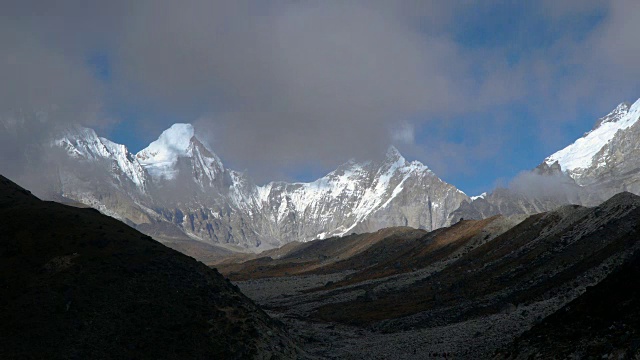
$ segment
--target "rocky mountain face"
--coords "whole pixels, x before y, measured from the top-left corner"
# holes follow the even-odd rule
[[[605,196],[623,191],[629,191],[635,193],[640,193],[640,143],[637,139],[640,139],[640,100],[633,105],[622,104],[613,112],[599,122],[593,130],[571,146],[551,156],[545,162],[558,161],[572,178],[581,186],[592,188]],[[574,148],[583,143],[595,142],[594,138],[602,141],[595,146],[597,150],[590,159],[583,162],[567,162],[563,155],[570,152],[578,152]]]
[[[168,248],[128,226],[93,209],[83,209],[41,200],[0,175],[0,279],[2,294],[0,301],[0,358],[5,359],[247,359],[298,359],[306,358],[280,322],[275,321],[215,270],[189,257]]]
[[[259,187],[245,174],[226,168],[218,157],[199,140],[190,124],[175,124],[146,148],[134,155],[126,147],[97,136],[93,130],[84,128],[70,128],[54,142],[55,146],[64,149],[69,158],[60,165],[58,190],[63,197],[97,208],[102,212],[127,222],[164,241],[182,241],[192,239],[235,249],[261,249],[273,247],[292,241],[304,241],[356,232],[374,231],[388,226],[408,226],[429,230],[448,225],[451,211],[470,198],[453,186],[444,182],[423,164],[405,160],[396,148],[390,148],[384,159],[362,163],[350,161],[318,180],[308,183],[273,182]]]
[[[551,164],[557,162],[564,171],[581,185],[590,185],[603,181],[602,177],[607,173],[611,173],[613,168],[619,167],[624,160],[629,160],[629,156],[633,156],[633,146],[625,146],[625,142],[637,132],[637,122],[640,115],[640,100],[632,105],[625,103],[620,104],[610,113],[597,121],[593,129],[572,144],[546,158],[544,163]]]
[[[459,218],[479,219],[498,214],[510,215],[515,214],[530,214],[552,210],[564,204],[596,205],[616,194],[625,191],[640,194],[640,120],[640,99],[633,104],[622,103],[607,115],[599,119],[592,130],[586,133],[572,144],[546,158],[541,164],[529,173],[522,176],[522,182],[508,188],[500,188],[490,194],[472,198],[472,201],[463,203],[459,209],[452,213],[452,219]]]
[[[551,197],[528,196],[525,194],[517,192],[507,188],[498,188],[491,193],[472,198],[471,202],[464,202],[450,215],[452,224],[455,220],[466,219],[484,219],[493,216],[503,214],[507,216],[522,214],[535,214],[551,210],[563,205],[571,203],[565,199],[558,199]]]

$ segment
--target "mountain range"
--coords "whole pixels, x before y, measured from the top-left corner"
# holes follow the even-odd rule
[[[60,168],[60,182],[58,188],[62,197],[94,207],[107,214],[129,223],[157,238],[167,241],[186,237],[231,248],[260,249],[274,247],[296,240],[304,241],[356,232],[373,231],[397,224],[430,230],[448,225],[450,213],[469,197],[453,186],[442,181],[427,167],[417,161],[409,162],[392,146],[382,160],[360,163],[349,161],[318,180],[308,183],[271,182],[260,187],[243,173],[226,168],[218,157],[200,141],[189,124],[175,124],[146,148],[134,155],[124,146],[100,137],[91,129],[75,127],[67,130],[54,144],[63,149],[72,161],[65,162]]]
[[[529,216],[495,216],[482,220],[464,220],[432,232],[406,227],[385,228],[376,232],[304,242],[295,242],[258,254],[235,254],[215,265],[220,272],[166,247],[117,220],[95,212],[39,199],[0,175],[0,244],[0,284],[4,290],[0,315],[4,336],[0,338],[0,358],[208,358],[243,359],[335,358],[346,359],[373,358],[494,358],[517,359],[542,358],[636,358],[640,352],[638,291],[632,286],[639,272],[640,197],[624,191],[596,207],[563,206],[553,211]]]
[[[90,357],[107,351],[120,357],[203,357],[214,353],[226,358],[301,358],[308,354],[321,358],[529,358],[540,353],[542,358],[636,358],[640,350],[638,292],[627,288],[639,271],[640,197],[631,193],[639,193],[640,102],[620,105],[572,144],[546,158],[539,166],[518,176],[509,187],[472,197],[439,179],[425,164],[408,161],[393,147],[383,159],[361,163],[350,161],[311,183],[274,182],[258,186],[247,174],[228,169],[188,124],[175,124],[137,155],[85,127],[68,127],[45,146],[57,155],[49,196],[75,207],[39,200],[28,192],[0,176],[0,208],[6,221],[0,222],[2,267],[0,283],[7,291],[1,319],[8,336],[0,339],[0,357],[53,355]],[[191,255],[213,254],[206,259],[211,268],[156,243],[148,235]],[[89,209],[76,208],[89,206],[129,224],[139,231]]]
[[[633,104],[622,103],[607,115],[597,120],[593,128],[573,143],[549,156],[533,170],[521,173],[507,188],[499,188],[490,193],[472,198],[471,202],[465,203],[452,214],[456,218],[480,219],[496,215],[532,214],[552,210],[565,204],[576,204],[586,206],[596,206],[616,194],[625,191],[640,195],[640,121],[640,99]]]
[[[163,132],[158,139],[136,154],[131,153],[126,147],[99,136],[92,129],[80,127],[67,128],[55,138],[51,145],[64,151],[67,157],[61,161],[50,196],[90,206],[121,220],[162,241],[187,252],[193,240],[216,251],[232,250],[257,251],[277,247],[292,241],[305,241],[372,231],[391,226],[408,226],[429,231],[453,224],[460,219],[483,219],[494,215],[532,214],[554,209],[564,204],[597,205],[617,192],[626,191],[640,194],[640,148],[639,101],[633,104],[623,103],[597,121],[593,129],[572,144],[546,158],[537,168],[523,174],[523,182],[479,196],[469,197],[454,186],[443,181],[426,166],[417,161],[408,161],[392,146],[382,160],[361,163],[349,161],[316,181],[305,183],[273,182],[259,186],[245,173],[227,168],[220,159],[198,136],[190,124],[175,124]]]

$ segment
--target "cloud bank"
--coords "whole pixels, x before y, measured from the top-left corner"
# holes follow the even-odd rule
[[[260,180],[296,175],[299,168],[313,166],[327,170],[349,158],[370,158],[379,155],[393,142],[404,152],[430,165],[437,173],[474,175],[506,153],[515,142],[511,124],[534,129],[545,150],[554,150],[565,141],[560,130],[586,114],[603,113],[638,91],[640,48],[638,40],[640,5],[634,0],[545,1],[520,6],[508,2],[374,1],[171,1],[167,0],[91,2],[65,0],[55,3],[26,0],[6,2],[0,24],[0,78],[0,111],[3,121],[0,170],[17,172],[21,162],[10,152],[29,142],[36,143],[60,125],[78,123],[108,127],[118,108],[135,108],[152,113],[165,113],[193,123],[218,153],[235,168],[246,168]],[[169,125],[167,118],[139,117],[140,127],[158,133]],[[98,74],[88,60],[97,53],[104,55],[109,75]],[[517,117],[523,107],[536,120],[532,126]]]

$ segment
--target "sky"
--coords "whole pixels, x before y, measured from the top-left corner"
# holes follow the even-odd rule
[[[3,0],[0,22],[0,115],[6,125],[0,137],[0,172],[20,171],[26,143],[43,141],[58,127],[76,124],[92,127],[101,135],[128,146],[133,153],[142,149],[174,122],[192,122],[198,134],[232,169],[245,170],[260,183],[272,180],[309,181],[321,176],[350,159],[365,160],[378,157],[394,144],[408,160],[420,160],[439,176],[472,196],[510,182],[520,171],[536,167],[545,157],[574,141],[620,102],[640,99],[640,2],[636,0],[599,0],[481,1],[305,0],[83,1]]]

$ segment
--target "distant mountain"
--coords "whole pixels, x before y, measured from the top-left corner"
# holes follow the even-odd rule
[[[390,148],[384,159],[362,163],[350,161],[316,181],[308,183],[274,182],[259,186],[245,174],[226,168],[218,156],[203,144],[190,124],[175,124],[161,134],[159,138],[134,156],[124,146],[99,137],[91,129],[75,127],[67,130],[53,143],[68,153],[68,159],[60,163],[60,196],[97,208],[104,213],[125,221],[162,240],[173,243],[192,239],[232,249],[262,249],[274,247],[293,241],[304,241],[356,232],[374,231],[388,226],[408,226],[429,230],[448,225],[451,212],[458,208],[462,201],[469,199],[464,193],[439,179],[431,170],[417,161],[409,162],[394,147]]]
[[[552,210],[565,204],[597,205],[614,194],[624,191],[640,192],[640,101],[632,105],[622,103],[610,113],[597,121],[593,129],[574,143],[550,156],[535,169],[524,175],[520,185],[471,198],[440,179],[422,163],[406,161],[393,146],[382,160],[361,163],[347,162],[320,179],[309,183],[274,182],[259,186],[247,174],[226,168],[220,158],[200,140],[190,124],[175,124],[161,134],[159,138],[137,154],[130,153],[125,146],[97,136],[93,130],[79,127],[68,128],[53,142],[54,146],[65,150],[67,157],[61,161],[50,198],[71,200],[97,208],[104,213],[122,220],[183,251],[189,241],[196,240],[206,244],[213,253],[231,250],[259,250],[271,248],[293,241],[305,241],[355,233],[369,232],[392,226],[407,226],[427,230],[437,229],[463,219],[480,219],[496,215],[531,214]]]
[[[41,200],[0,175],[0,285],[2,289],[0,300],[0,359],[211,359],[264,359],[271,358],[296,359],[305,357],[281,325],[271,318],[216,271],[189,257],[168,248],[128,226],[93,209],[82,209]],[[95,149],[102,149],[97,142]]]
[[[640,100],[632,106],[626,103],[620,104],[610,113],[597,121],[593,129],[572,144],[546,158],[544,163],[551,165],[557,162],[564,171],[581,184],[587,184],[588,170],[596,168],[603,167],[606,163],[602,153],[605,147],[617,137],[619,138],[618,132],[623,133],[627,132],[637,121],[640,116]]]
[[[607,115],[597,120],[592,130],[588,132],[571,144],[546,158],[540,165],[528,174],[524,174],[522,183],[508,188],[497,189],[493,193],[474,198],[469,202],[464,202],[459,209],[452,213],[453,218],[468,218],[477,219],[495,215],[529,214],[552,210],[564,204],[596,205],[616,194],[625,191],[640,194],[640,120],[640,99],[633,104],[622,103]]]
[[[593,129],[575,142],[544,160],[548,164],[557,162],[563,171],[573,179],[581,186],[590,188],[599,193],[605,198],[613,194],[623,191],[629,191],[635,193],[640,193],[640,121],[640,99],[631,105],[625,103],[621,104],[609,114],[598,121]]]

